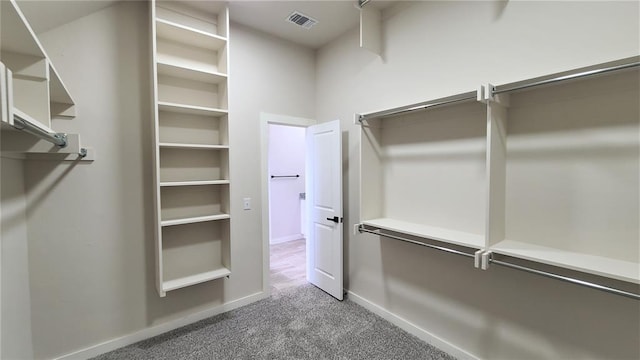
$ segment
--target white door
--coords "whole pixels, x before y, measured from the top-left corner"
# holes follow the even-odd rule
[[[307,280],[339,300],[343,300],[343,228],[342,197],[342,165],[341,136],[339,119],[334,121],[308,127],[306,135],[307,156],[306,163],[306,180],[308,225],[307,236]]]

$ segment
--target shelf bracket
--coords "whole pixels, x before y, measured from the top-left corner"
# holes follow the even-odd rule
[[[492,260],[492,251],[485,251],[481,253],[481,261],[480,268],[483,270],[487,270],[489,267],[490,263]]]
[[[480,249],[474,253],[474,267],[477,268],[481,268],[482,260],[482,256],[485,251],[486,250]]]
[[[495,90],[495,86],[489,83],[478,86],[477,95],[477,101],[488,105],[492,103],[498,104],[504,107],[509,107],[509,98],[508,94],[496,94],[494,90]]]

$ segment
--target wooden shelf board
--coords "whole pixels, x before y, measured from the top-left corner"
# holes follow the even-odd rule
[[[164,61],[157,61],[157,68],[158,74],[196,81],[205,83],[216,84],[224,83],[227,79],[227,75],[222,73],[209,71],[195,68],[181,66],[180,64]]]
[[[181,278],[172,280],[164,281],[162,284],[162,291],[169,291],[213,280],[229,276],[232,272],[228,269],[223,267],[223,268],[218,269],[202,273],[196,274]]]
[[[187,224],[203,222],[214,221],[229,219],[231,215],[225,214],[217,214],[215,215],[211,215],[196,217],[165,220],[161,220],[161,226],[170,226]]]
[[[419,237],[440,241],[457,245],[475,248],[479,249],[484,247],[484,237],[480,235],[421,224],[412,223],[388,218],[380,218],[361,221],[363,224],[382,229]]]
[[[169,40],[184,44],[211,50],[218,51],[226,45],[227,39],[220,36],[202,31],[194,28],[163,19],[156,19],[157,36],[160,38]]]
[[[165,111],[169,112],[189,114],[196,115],[211,116],[218,117],[223,116],[228,114],[228,111],[226,110],[214,108],[197,106],[174,103],[166,102],[159,101],[157,104],[160,111]]]
[[[229,145],[218,145],[198,144],[176,143],[158,143],[159,147],[164,148],[171,148],[194,149],[201,149],[218,150],[222,150],[229,149]]]
[[[215,185],[225,185],[230,184],[230,180],[205,180],[201,181],[185,181],[165,182],[161,182],[160,185],[161,187],[186,186],[192,186]]]
[[[510,240],[505,240],[489,248],[493,252],[532,261],[565,268],[597,275],[640,284],[640,263],[620,260],[606,257],[575,252]]]

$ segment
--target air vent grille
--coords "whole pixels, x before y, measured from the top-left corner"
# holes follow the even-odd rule
[[[295,11],[287,17],[287,21],[302,27],[306,29],[310,29],[313,26],[318,23],[318,21],[308,16],[296,11]]]

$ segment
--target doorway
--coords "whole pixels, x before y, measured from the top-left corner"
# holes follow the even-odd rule
[[[278,290],[301,285],[306,283],[306,241],[304,232],[306,227],[305,214],[305,149],[305,128],[296,126],[273,124],[269,124],[268,143],[269,201],[269,226],[270,268],[271,290]]]
[[[305,202],[306,193],[305,184],[306,127],[316,124],[314,120],[271,114],[261,113],[262,162],[262,170],[263,180],[262,184],[263,236],[263,291],[267,293],[307,283],[306,265],[308,257],[305,237],[306,225]]]

